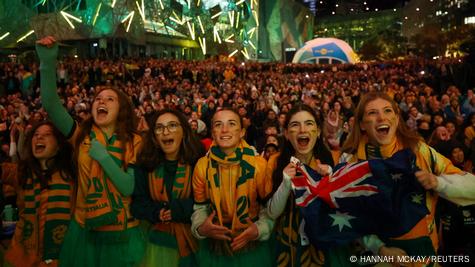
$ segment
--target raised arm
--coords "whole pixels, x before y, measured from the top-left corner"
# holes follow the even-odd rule
[[[63,106],[57,93],[56,78],[56,65],[58,50],[58,46],[53,37],[45,37],[37,42],[36,48],[40,61],[40,77],[41,79],[40,90],[43,106],[47,112],[49,117],[54,124],[65,136],[69,136],[74,125],[74,120]]]

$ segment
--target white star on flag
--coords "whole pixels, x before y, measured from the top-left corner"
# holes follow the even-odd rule
[[[349,213],[342,213],[338,211],[337,210],[335,214],[330,214],[328,215],[334,219],[332,226],[334,226],[338,225],[339,229],[340,233],[345,225],[346,226],[349,228],[353,228],[352,227],[350,223],[349,220],[356,218],[356,217],[349,215],[347,214]]]
[[[391,174],[391,176],[392,180],[397,181],[402,179],[402,175],[403,175],[402,173],[398,173],[396,174]]]
[[[415,194],[411,196],[411,200],[413,203],[422,204],[423,197],[422,194]]]

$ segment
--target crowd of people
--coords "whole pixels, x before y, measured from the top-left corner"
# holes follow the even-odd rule
[[[463,173],[472,173],[475,156],[475,93],[460,71],[465,63],[459,59],[413,59],[340,65],[305,65],[224,61],[209,59],[197,62],[157,59],[86,60],[65,58],[57,62],[58,47],[53,38],[48,37],[39,41],[37,48],[40,61],[28,63],[0,63],[0,132],[3,191],[5,201],[20,208],[20,217],[10,248],[5,255],[6,263],[15,266],[45,266],[51,264],[64,266],[245,266],[252,264],[267,266],[352,266],[347,253],[356,253],[355,246],[332,249],[314,247],[304,238],[302,214],[296,205],[290,182],[297,172],[290,158],[294,157],[314,168],[320,175],[331,175],[333,167],[338,163],[390,157],[398,151],[408,148],[416,155],[417,179],[428,192],[426,199],[430,214],[405,235],[393,240],[384,240],[377,236],[366,236],[358,243],[367,251],[381,255],[470,255],[475,261],[475,177]]]

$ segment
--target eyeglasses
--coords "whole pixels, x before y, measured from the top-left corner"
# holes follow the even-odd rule
[[[181,126],[180,123],[176,122],[171,122],[166,125],[160,124],[158,124],[156,125],[154,130],[155,134],[161,134],[165,131],[165,127],[170,133],[175,132],[176,132],[178,128],[179,127]]]

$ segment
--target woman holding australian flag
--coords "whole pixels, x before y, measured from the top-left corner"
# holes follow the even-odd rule
[[[377,158],[385,159],[393,156],[396,152],[409,148],[415,155],[415,161],[416,169],[415,176],[420,184],[427,190],[425,200],[429,214],[422,218],[411,230],[399,237],[382,240],[374,235],[363,237],[363,244],[374,253],[383,256],[392,256],[396,259],[400,256],[427,256],[436,255],[438,244],[437,227],[435,223],[435,212],[438,195],[462,205],[473,204],[474,192],[473,175],[464,173],[453,165],[448,159],[438,153],[424,142],[416,133],[409,130],[401,118],[401,114],[397,104],[386,93],[378,92],[370,92],[363,96],[355,111],[355,123],[351,133],[343,147],[343,152],[347,153],[345,161],[354,162]],[[401,266],[397,262],[392,265]]]
[[[287,115],[284,127],[285,142],[281,152],[270,157],[267,167],[267,179],[272,180],[273,186],[273,190],[272,197],[267,201],[268,211],[271,218],[276,219],[276,238],[275,259],[274,266],[284,267],[285,266],[293,267],[304,266],[329,266],[322,251],[310,244],[303,233],[303,223],[302,216],[299,209],[295,203],[295,198],[291,190],[291,178],[295,176],[297,171],[295,162],[290,162],[293,157],[315,169],[321,175],[327,175],[331,173],[331,166],[333,162],[330,151],[325,147],[319,138],[320,130],[317,124],[317,117],[312,108],[306,105],[296,105],[291,109]]]

